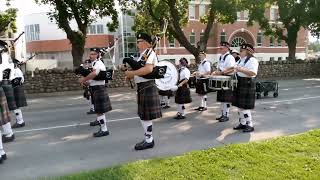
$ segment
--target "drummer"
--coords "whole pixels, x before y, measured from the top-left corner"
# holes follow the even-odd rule
[[[237,87],[234,92],[234,97],[232,105],[239,108],[239,124],[232,129],[237,130],[243,130],[243,132],[253,132],[254,130],[253,124],[252,120],[251,109],[254,109],[255,103],[255,93],[256,87],[255,82],[255,78],[257,74],[259,64],[257,59],[253,56],[254,52],[254,47],[250,44],[242,44],[240,51],[240,56],[241,58],[234,70],[236,73],[238,81]]]
[[[222,55],[220,56],[216,71],[214,71],[211,75],[215,76],[218,75],[232,76],[234,72],[228,72],[227,74],[226,70],[235,66],[235,59],[230,53],[230,44],[227,42],[222,42],[220,43],[220,47],[219,49]],[[217,93],[217,101],[222,103],[221,104],[221,116],[215,119],[219,120],[219,122],[225,122],[229,120],[229,113],[232,101],[233,93],[231,89],[227,90],[218,90]]]
[[[198,71],[197,71],[192,74],[198,78],[196,79],[204,78],[205,77],[211,73],[211,66],[210,62],[206,59],[206,53],[202,51],[199,55],[200,60],[201,60],[199,65],[198,63]],[[196,87],[196,92],[199,96],[201,100],[201,103],[199,107],[194,110],[200,111],[204,111],[207,110],[207,96],[208,90],[206,85],[204,81],[199,80],[199,82],[197,79]]]
[[[234,48],[231,52],[231,55],[234,57],[236,62],[238,62],[240,59],[240,53],[235,49]]]

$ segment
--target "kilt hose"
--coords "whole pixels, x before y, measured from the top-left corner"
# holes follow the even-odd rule
[[[243,109],[254,109],[255,105],[256,86],[255,79],[251,78],[241,77],[238,76],[238,81],[237,88],[234,90],[233,95],[234,96],[233,99],[232,105]]]
[[[7,101],[8,106],[10,111],[18,109],[17,108],[15,100],[14,92],[13,88],[11,84],[3,84],[2,87],[4,91]]]
[[[209,91],[208,85],[209,81],[209,79],[197,79],[196,82],[196,93],[200,95],[206,95]]]
[[[159,90],[159,95],[164,96],[172,97],[173,96],[173,92],[170,90],[165,91]]]
[[[10,118],[10,114],[7,102],[7,100],[3,89],[0,85],[0,109],[1,113],[0,126],[1,126],[8,123],[11,119]]]
[[[137,83],[137,96],[138,112],[138,116],[139,116],[141,120],[147,121],[159,118],[163,117],[162,116],[162,111],[161,113],[159,94],[154,80],[153,80],[145,82]]]
[[[188,84],[184,84],[183,86],[178,88],[175,95],[175,103],[180,104],[187,104],[192,102],[192,100],[189,87],[188,88]],[[185,80],[182,80],[178,83],[180,83]]]
[[[20,86],[13,87],[14,95],[17,108],[23,107],[27,106],[27,102],[24,90],[24,86],[22,85],[18,85]]]
[[[109,96],[106,88],[105,85],[99,85],[95,86],[90,86],[90,91],[91,89],[92,95],[91,93],[92,100],[94,103],[95,112],[101,114],[108,112],[112,110],[112,108]]]

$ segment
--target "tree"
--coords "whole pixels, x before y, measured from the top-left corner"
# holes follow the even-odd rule
[[[214,23],[233,23],[237,18],[236,14],[237,10],[237,0],[211,0],[210,8],[206,14],[201,18],[201,22],[207,25],[204,32],[204,36],[200,40],[196,47],[189,42],[182,29],[188,22],[188,8],[190,3],[189,0],[147,0],[136,3],[137,10],[134,29],[137,33],[137,31],[144,31],[152,34],[156,34],[160,32],[161,28],[164,24],[165,20],[169,21],[168,22],[167,31],[168,31],[168,35],[173,37],[178,40],[181,45],[184,46],[198,61],[199,51],[206,50],[209,37],[211,31]]]
[[[295,59],[297,41],[298,33],[302,28],[308,29],[310,25],[314,20],[311,15],[315,6],[316,1],[312,0],[258,0],[254,1],[250,0],[243,0],[242,2],[243,8],[249,10],[249,20],[248,24],[252,25],[254,21],[258,22],[265,35],[270,36],[283,40],[287,43],[289,50],[289,59]],[[274,22],[270,23],[270,19],[265,14],[265,10],[270,8],[273,5],[278,6],[278,18],[276,15]]]
[[[55,20],[59,28],[65,31],[70,42],[72,46],[72,50],[73,64],[76,67],[80,65],[84,52],[84,48],[86,40],[87,30],[88,26],[93,22],[94,22],[96,18],[101,17],[111,16],[112,22],[107,24],[110,31],[114,31],[118,26],[118,16],[117,12],[115,8],[115,4],[114,0],[34,0],[39,4],[49,4],[54,7],[49,14],[51,20]],[[77,24],[77,29],[72,29],[70,25],[70,20],[75,20]]]
[[[8,8],[9,7],[8,9],[2,12],[2,10],[0,10],[0,34],[3,34],[7,29],[7,28],[11,21],[12,22],[11,27],[12,31],[15,32],[16,32],[16,24],[15,24],[17,16],[17,9],[13,8],[10,8],[10,1],[8,0],[6,0],[6,4]]]

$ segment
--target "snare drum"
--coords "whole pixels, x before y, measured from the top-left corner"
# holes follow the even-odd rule
[[[231,76],[211,76],[209,79],[209,88],[215,90],[226,90],[233,89],[233,83],[231,83]]]

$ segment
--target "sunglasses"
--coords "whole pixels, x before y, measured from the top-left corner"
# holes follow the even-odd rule
[[[143,40],[137,40],[137,44],[140,44],[138,43],[143,42]]]

